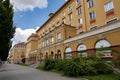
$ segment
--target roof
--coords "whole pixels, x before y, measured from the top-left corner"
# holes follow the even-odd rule
[[[67,0],[57,11],[52,15],[54,16],[51,16],[41,27],[40,26],[38,30],[37,28],[37,32],[36,30],[37,33],[49,20],[50,22],[50,19],[52,19],[63,7],[67,5],[65,4],[67,4],[71,1],[74,1],[72,0]]]
[[[25,47],[26,45],[26,43],[25,42],[21,42],[19,43],[14,45],[15,49],[17,47]]]
[[[28,40],[32,37],[38,37],[38,35],[34,33],[33,33],[28,37],[27,41]]]

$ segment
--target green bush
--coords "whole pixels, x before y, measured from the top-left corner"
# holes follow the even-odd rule
[[[45,60],[44,69],[45,70],[51,70],[62,71],[64,75],[69,76],[75,76],[75,77],[79,76],[92,75],[105,74],[109,74],[113,72],[106,64],[107,63],[102,62],[99,58],[94,57],[88,58],[77,57],[73,57],[72,59],[59,60],[47,59]]]
[[[58,60],[56,60],[55,63],[55,69],[59,71],[63,71],[64,69],[65,64],[64,66],[65,62],[65,61],[60,59]]]
[[[103,62],[96,62],[98,63],[94,64],[93,68],[94,66],[95,68],[96,69],[98,74],[109,74],[113,72],[110,68],[111,67],[107,67],[109,66],[107,65]]]
[[[49,70],[54,69],[55,63],[56,62],[52,59],[45,59],[44,68],[44,70],[48,71]]]

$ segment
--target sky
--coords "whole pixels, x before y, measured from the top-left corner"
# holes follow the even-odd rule
[[[64,4],[66,0],[10,0],[11,4],[13,5],[14,11],[14,19],[13,17],[14,24],[16,27],[16,31],[15,35],[13,39],[13,45],[18,43],[19,42],[26,42],[28,37],[32,34],[30,33],[35,33],[36,30],[46,21],[48,21],[46,20],[50,17],[48,16],[51,12],[53,13],[57,11],[55,10],[57,10]]]

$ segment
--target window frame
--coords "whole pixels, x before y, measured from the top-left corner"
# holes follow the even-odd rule
[[[90,8],[94,6],[94,0],[89,0],[88,3],[88,8]]]
[[[59,31],[57,34],[57,42],[61,40],[61,33]]]
[[[107,12],[115,8],[114,7],[113,1],[110,1],[104,4],[104,8],[105,12]]]
[[[82,12],[82,8],[80,7],[78,8],[77,9],[77,15],[80,15]]]
[[[96,18],[96,16],[95,11],[91,11],[89,14],[90,21],[91,20]]]

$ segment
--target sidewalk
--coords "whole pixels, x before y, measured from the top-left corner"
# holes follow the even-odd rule
[[[5,71],[5,64],[2,64],[0,67],[0,72]]]

